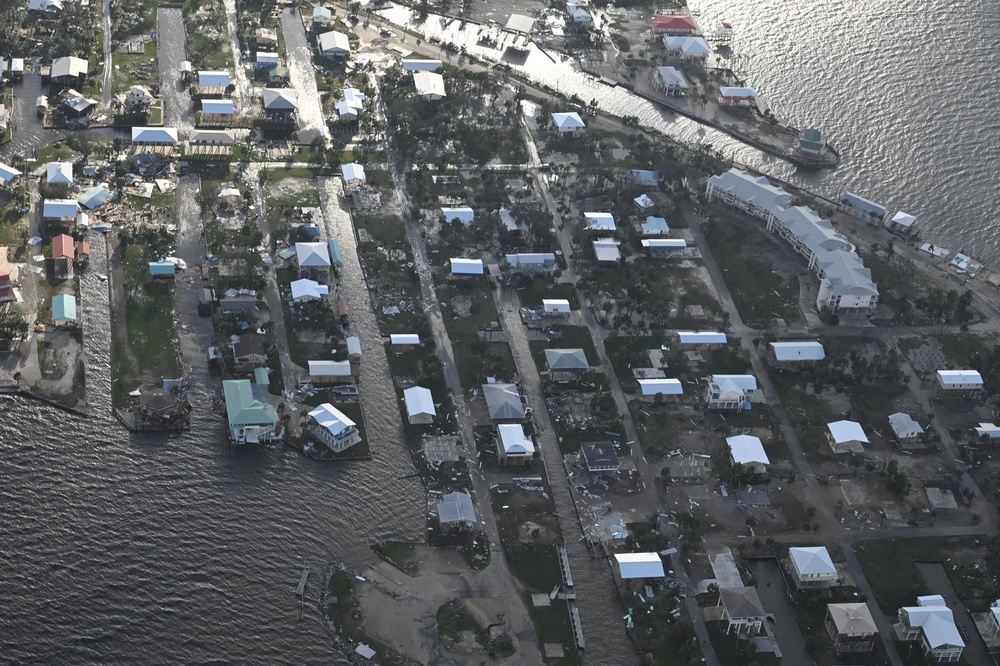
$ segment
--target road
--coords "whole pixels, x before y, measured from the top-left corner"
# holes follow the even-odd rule
[[[234,97],[237,104],[237,109],[245,113],[251,108],[251,97],[252,89],[246,73],[246,67],[242,65],[242,54],[239,41],[238,22],[238,14],[236,8],[236,0],[223,0],[227,18],[227,25],[234,62],[235,86]]]
[[[111,13],[110,0],[103,0],[102,5],[102,24],[104,44],[104,68],[102,90],[102,104],[106,109],[110,105],[112,93],[113,61],[113,49],[111,27]]]

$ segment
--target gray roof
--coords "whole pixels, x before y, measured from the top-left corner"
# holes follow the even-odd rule
[[[755,176],[743,170],[733,168],[723,174],[710,177],[709,182],[718,188],[732,193],[739,198],[762,208],[773,210],[787,205],[791,202],[792,196],[780,187],[772,185],[766,178]]]
[[[482,386],[484,396],[487,403],[491,419],[501,420],[525,419],[525,413],[517,387],[513,384],[487,384]]]
[[[755,587],[733,587],[731,588],[722,588],[719,592],[722,603],[732,618],[748,618],[765,617],[765,612]]]
[[[545,355],[548,366],[552,370],[564,370],[585,369],[590,367],[583,349],[545,349]]]
[[[438,503],[437,508],[440,523],[444,524],[462,522],[476,522],[476,516],[473,502],[470,494],[463,492],[453,492],[443,496],[441,502]]]

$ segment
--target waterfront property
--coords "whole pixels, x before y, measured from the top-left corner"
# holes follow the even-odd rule
[[[57,294],[52,297],[52,311],[53,323],[57,326],[64,326],[75,325],[77,321],[77,306],[76,297],[71,294]]]
[[[0,163],[0,185],[9,186],[14,180],[16,178],[22,174],[22,172],[6,164]],[[0,123],[2,123],[2,119],[0,119]],[[0,130],[2,130],[2,126],[0,126]],[[0,114],[4,113],[2,110]]]
[[[299,276],[314,276],[324,278],[328,276],[331,266],[328,244],[323,242],[296,242],[294,247],[295,251],[295,260],[298,270]]]
[[[827,424],[827,435],[829,443],[835,454],[847,451],[862,452],[869,441],[861,425],[855,421],[842,420]]]
[[[731,587],[719,589],[719,604],[722,608],[722,620],[727,623],[727,634],[735,631],[739,635],[755,635],[760,633],[766,619],[766,615],[755,587]]]
[[[498,423],[503,422],[520,422],[527,418],[521,397],[516,386],[508,383],[482,384],[482,389],[491,420]]]
[[[535,448],[533,439],[525,433],[522,424],[498,424],[497,429],[497,451],[498,459],[501,465],[529,465],[535,458]]]
[[[575,112],[561,112],[551,114],[552,121],[557,130],[561,133],[577,133],[583,131],[586,126],[579,114]]]
[[[758,437],[747,435],[738,435],[726,438],[726,443],[730,452],[730,458],[734,464],[741,465],[753,472],[759,474],[765,474],[770,463],[761,441]]]
[[[748,408],[757,396],[757,381],[752,375],[710,375],[707,386],[707,404],[710,409],[743,411],[743,409]]]
[[[665,574],[662,560],[659,554],[655,552],[646,552],[642,553],[615,553],[614,558],[615,562],[613,569],[615,580],[618,585],[628,587],[632,589],[641,589],[648,585],[664,578]]]
[[[353,384],[355,380],[350,361],[314,360],[308,360],[309,382],[317,386],[325,386],[345,384]]]
[[[266,88],[262,92],[264,119],[268,122],[280,124],[294,124],[298,107],[297,94],[294,90],[280,88],[276,89]]]
[[[46,182],[49,184],[65,184],[70,185],[74,183],[73,164],[70,162],[51,162],[46,165]]]
[[[415,88],[417,95],[427,100],[440,100],[447,96],[443,76],[433,71],[420,70],[413,73],[413,79]]]
[[[475,528],[478,522],[472,497],[468,492],[460,491],[443,495],[436,508],[440,526],[443,531],[464,531]]]
[[[754,88],[746,87],[726,87],[724,86],[719,88],[719,95],[718,100],[719,104],[723,106],[743,108],[752,108],[756,106],[757,102],[757,93]]]
[[[697,33],[699,28],[693,17],[686,14],[657,15],[651,23],[651,33],[655,35],[693,35]]]
[[[275,437],[278,420],[277,412],[273,406],[255,399],[250,380],[223,380],[223,388],[231,441],[236,444],[261,443],[269,441]]]
[[[825,625],[828,634],[834,645],[834,650],[839,653],[848,652],[870,652],[874,647],[878,632],[877,626],[869,608],[865,602],[855,602],[853,603],[842,603],[828,604]]]
[[[323,443],[334,453],[340,453],[361,441],[360,433],[357,428],[355,422],[329,403],[323,403],[308,413],[307,428],[309,432]]]
[[[423,387],[415,386],[405,389],[403,392],[408,421],[412,425],[425,425],[433,423],[436,413],[431,391]]]
[[[816,211],[802,206],[791,206],[792,197],[782,189],[771,185],[765,178],[753,176],[747,172],[734,168],[723,174],[709,177],[706,188],[706,195],[709,201],[720,201],[765,222],[767,231],[776,234],[806,259],[808,268],[821,280],[816,302],[817,309],[830,311],[849,310],[871,315],[878,302],[879,293],[870,273],[847,238],[835,230],[829,221],[820,217]]]
[[[940,662],[958,662],[966,645],[956,625],[953,613],[941,595],[930,595],[917,598],[917,606],[900,608],[894,628],[898,641],[917,641],[927,657]]]
[[[789,548],[789,559],[793,575],[798,588],[809,587],[827,587],[838,581],[838,573],[826,548],[822,546],[814,546],[812,547],[795,547]]]
[[[178,145],[178,133],[175,128],[155,127],[133,127],[131,130],[132,143],[137,146],[150,147],[171,147]]]
[[[711,48],[703,38],[695,36],[666,36],[663,40],[666,58],[678,58],[686,62],[704,63],[712,52]]]
[[[343,58],[349,56],[351,52],[350,42],[347,35],[338,31],[329,31],[319,35],[317,39],[317,48],[320,54],[327,57],[336,58]]]
[[[841,200],[845,211],[857,217],[876,223],[882,223],[888,211],[885,207],[855,194],[846,191]]]
[[[671,66],[660,66],[651,71],[651,85],[653,89],[669,96],[678,96],[687,94],[690,89],[690,84],[684,74],[676,68]]]

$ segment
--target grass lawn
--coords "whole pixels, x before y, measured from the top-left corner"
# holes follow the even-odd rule
[[[160,282],[147,285],[143,295],[128,302],[126,306],[126,324],[128,328],[128,344],[140,366],[139,370],[147,372],[158,378],[177,378],[181,372],[177,357],[173,352],[174,335],[173,314],[173,284],[169,282]]]
[[[415,544],[409,542],[395,541],[391,540],[377,544],[372,547],[373,551],[408,575],[415,576],[419,571],[418,564],[416,558],[416,551]]]
[[[580,309],[579,301],[576,289],[572,285],[563,283],[555,283],[545,278],[532,277],[523,279],[517,287],[521,305],[527,307],[540,307],[544,299],[565,299],[569,301],[571,309],[576,310]]]
[[[748,255],[745,236],[724,223],[716,222],[705,228],[705,235],[714,256],[723,270],[725,280],[742,319],[751,325],[765,325],[777,318],[782,318],[789,323],[797,322],[802,318],[798,305],[799,287],[797,278],[791,276],[786,279],[774,272],[770,263],[763,259]]]
[[[883,612],[894,616],[900,607],[915,604],[917,596],[930,593],[917,567],[915,562],[946,562],[954,556],[967,551],[980,549],[981,545],[975,537],[929,538],[870,540],[856,544],[854,550],[864,570],[867,579]],[[949,576],[963,602],[973,608],[981,608],[978,598],[981,588],[974,575],[956,575],[949,567]]]
[[[264,169],[265,177],[264,185],[271,185],[287,178],[299,178],[310,179],[320,174],[322,170],[317,168],[296,167],[284,166],[285,167],[271,168]]]
[[[50,144],[40,149],[37,154],[37,160],[36,164],[43,164],[52,161],[71,161],[77,157],[78,153],[66,145],[64,141],[54,143]]]
[[[584,326],[559,325],[555,328],[555,334],[547,341],[532,340],[528,343],[536,360],[536,364],[542,369],[546,368],[544,349],[575,349],[579,348],[584,350],[588,363],[592,366],[598,366],[601,362],[589,330]]]
[[[158,72],[156,54],[156,42],[145,44],[145,52],[141,54],[131,54],[119,51],[115,51],[112,58],[113,63],[112,74],[112,92],[127,91],[131,85],[154,86],[158,81]]]
[[[765,653],[755,654],[752,645],[749,641],[739,641],[735,634],[727,634],[723,622],[708,622],[707,626],[709,635],[719,661],[722,666],[745,666],[752,663],[762,666],[772,664],[778,664],[779,660],[772,654]]]

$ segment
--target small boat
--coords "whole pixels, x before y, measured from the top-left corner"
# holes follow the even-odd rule
[[[306,564],[302,572],[298,586],[296,591],[296,595],[302,597],[304,596],[305,591],[307,583],[310,573],[310,568],[308,564]]]
[[[95,273],[95,275],[101,282],[107,281],[108,277],[108,276],[102,273]]]

